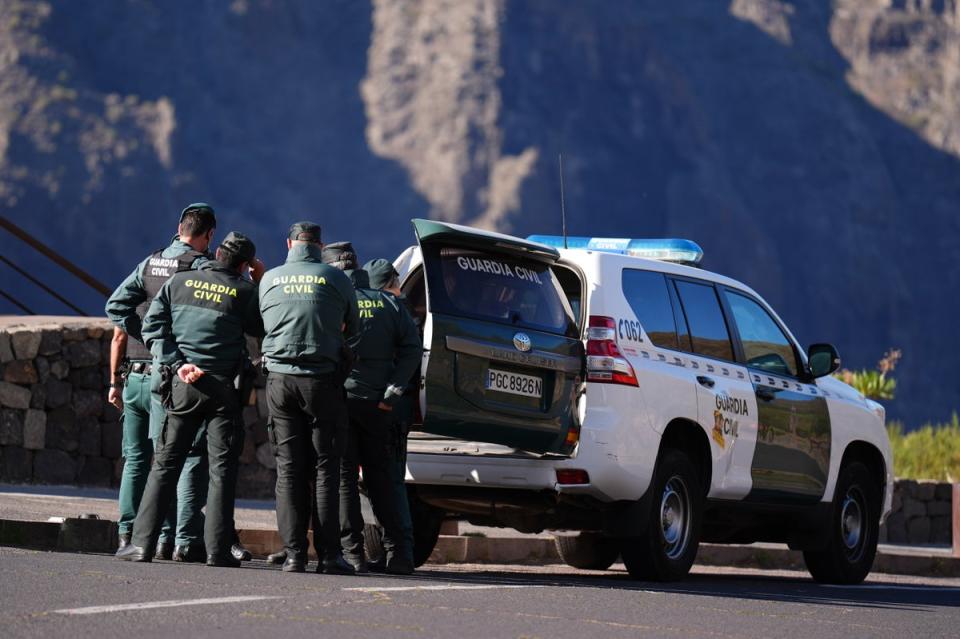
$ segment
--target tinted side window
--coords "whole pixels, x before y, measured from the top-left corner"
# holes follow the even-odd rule
[[[795,352],[789,340],[767,311],[754,301],[746,297],[729,291],[725,292],[742,343],[747,365],[756,368],[773,373],[796,377],[798,369]]]
[[[713,286],[683,281],[675,281],[689,328],[693,348],[693,352],[718,359],[733,360],[733,351],[729,335],[720,305]]]
[[[624,269],[622,279],[622,286],[625,297],[652,342],[658,346],[674,349],[678,349],[678,339],[666,279],[662,273],[629,269]]]

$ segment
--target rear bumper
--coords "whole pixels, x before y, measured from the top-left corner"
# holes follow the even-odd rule
[[[407,459],[407,482],[415,484],[521,489],[536,491],[545,490],[559,492],[556,477],[557,460],[532,459],[425,453],[410,452]]]
[[[463,455],[413,453],[408,455],[406,478],[420,499],[453,517],[466,519],[478,525],[504,526],[524,532],[539,532],[545,529],[601,531],[612,536],[630,536],[640,534],[649,520],[649,499],[642,493],[628,500],[616,500],[601,490],[598,484],[560,485],[556,479],[556,469],[580,467],[575,460],[554,460],[511,458],[486,458]]]

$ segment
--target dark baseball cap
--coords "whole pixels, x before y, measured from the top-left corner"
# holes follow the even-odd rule
[[[214,209],[208,204],[200,202],[190,204],[183,209],[181,213],[179,222],[182,223],[185,216],[190,212],[196,212],[203,216],[210,216],[213,220],[213,226],[216,227],[216,218]]]
[[[232,231],[225,237],[220,246],[220,248],[233,254],[248,262],[254,259],[256,252],[255,244],[246,236],[240,233]]]
[[[363,268],[369,275],[370,287],[376,289],[382,289],[392,281],[394,277],[399,275],[390,260],[383,258],[378,258],[365,264]]]
[[[302,221],[296,223],[291,226],[288,235],[288,239],[294,241],[306,241],[316,243],[321,243],[321,227],[317,224],[307,221]]]
[[[352,271],[358,269],[358,264],[357,257],[350,242],[335,242],[327,245],[323,248],[321,258],[324,263],[345,271]]]

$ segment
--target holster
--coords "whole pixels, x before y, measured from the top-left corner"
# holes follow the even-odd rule
[[[163,365],[159,366],[160,383],[158,391],[162,405],[165,409],[172,408],[172,384],[175,373],[169,365]]]
[[[339,361],[335,370],[336,382],[340,387],[346,382],[352,372],[355,361],[355,355],[352,349],[344,342],[340,348]]]
[[[131,366],[131,362],[128,358],[124,358],[118,370],[120,378],[125,385],[130,373]]]
[[[238,392],[239,399],[241,406],[246,406],[249,402],[251,393],[255,384],[257,373],[257,369],[253,363],[249,358],[244,358],[240,366],[240,369],[235,379],[235,386]]]

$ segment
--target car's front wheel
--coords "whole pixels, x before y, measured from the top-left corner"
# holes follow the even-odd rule
[[[658,463],[650,489],[652,497],[649,523],[642,536],[622,540],[620,550],[623,561],[631,577],[644,580],[671,581],[681,579],[689,572],[698,551],[703,505],[703,493],[697,471],[687,455],[678,450],[665,450]]]
[[[809,571],[815,580],[822,583],[841,584],[856,584],[862,582],[870,571],[876,554],[879,531],[879,519],[881,503],[880,492],[876,479],[862,462],[853,462],[845,465],[839,473],[827,535],[829,541],[825,549],[804,552],[804,560]]]

